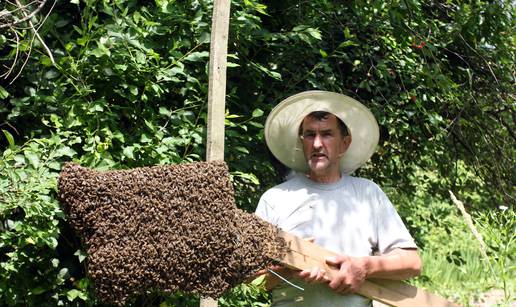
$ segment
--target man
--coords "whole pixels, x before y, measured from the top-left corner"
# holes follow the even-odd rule
[[[295,172],[289,180],[267,191],[261,198],[256,211],[257,215],[286,231],[303,238],[309,238],[326,249],[336,252],[340,255],[326,260],[329,265],[338,268],[340,272],[330,280],[320,268],[297,272],[283,268],[273,268],[277,273],[289,278],[294,283],[304,288],[304,292],[285,283],[280,283],[273,291],[273,306],[371,306],[371,300],[352,293],[358,289],[365,279],[374,277],[399,280],[419,275],[421,267],[416,245],[391,203],[378,186],[369,180],[353,177],[349,175],[369,159],[377,146],[379,131],[375,118],[367,108],[352,98],[340,94],[322,91],[308,91],[289,97],[276,106],[267,119],[265,133],[267,145],[277,159]],[[267,281],[269,285],[278,284],[278,279],[268,273]]]

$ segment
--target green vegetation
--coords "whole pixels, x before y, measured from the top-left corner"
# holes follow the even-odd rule
[[[515,214],[514,209],[514,82],[514,7],[511,1],[371,1],[276,1],[232,0],[229,44],[225,159],[230,166],[239,206],[252,212],[262,191],[281,180],[264,146],[263,127],[266,115],[282,98],[307,89],[334,90],[354,97],[369,106],[382,126],[379,150],[357,175],[373,179],[383,186],[421,246],[425,268],[422,276],[412,282],[463,304],[491,289],[502,289],[505,305],[514,299]],[[207,81],[212,1],[71,0],[46,3],[30,20],[25,17],[45,0],[38,0],[19,10],[14,6],[30,2],[0,2],[0,131],[0,305],[98,305],[84,272],[87,258],[69,227],[56,199],[56,179],[63,162],[76,161],[82,165],[101,169],[126,168],[201,160],[205,157]],[[267,305],[268,295],[256,284],[240,286],[219,301],[222,306]],[[198,298],[178,293],[171,296],[156,293],[135,299],[134,305],[198,305]],[[487,259],[449,195],[450,190],[465,204],[485,242]]]

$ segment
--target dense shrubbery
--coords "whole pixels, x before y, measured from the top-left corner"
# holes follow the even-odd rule
[[[332,90],[350,95],[370,106],[381,126],[381,145],[376,155],[357,175],[374,179],[387,190],[423,249],[424,275],[414,282],[462,302],[490,287],[503,288],[509,301],[515,271],[510,269],[514,262],[514,133],[511,126],[514,121],[514,46],[512,38],[514,9],[510,1],[352,1],[344,3],[320,0],[307,2],[232,0],[228,74],[225,159],[229,163],[239,206],[252,211],[262,191],[280,180],[264,146],[262,129],[266,114],[284,97],[306,89]],[[0,60],[4,68],[16,61],[13,71],[0,86],[0,120],[2,155],[0,165],[0,305],[97,304],[84,273],[85,256],[77,239],[70,231],[55,196],[57,176],[63,162],[72,160],[96,169],[123,168],[202,160],[205,154],[207,83],[207,70],[212,2],[205,0],[190,1],[76,0],[58,2],[39,31],[55,60],[55,66],[37,38],[31,47],[32,33],[25,23],[16,28],[0,27]],[[466,203],[487,244],[488,259],[483,259],[479,248],[448,196],[449,189]],[[236,289],[219,303],[229,306],[266,303],[267,295],[254,284]],[[136,304],[196,305],[199,299],[179,294],[167,298],[157,293],[145,298],[137,298]],[[50,8],[48,4],[33,20],[41,21]],[[13,10],[12,3],[0,3],[0,10]],[[13,80],[27,56],[28,61],[19,77]]]

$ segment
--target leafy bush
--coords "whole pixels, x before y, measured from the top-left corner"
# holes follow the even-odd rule
[[[343,2],[320,0],[308,2],[232,0],[228,68],[225,159],[229,164],[239,206],[252,212],[262,191],[282,179],[264,144],[263,127],[265,116],[281,99],[303,90],[320,89],[341,92],[364,102],[375,114],[382,129],[379,150],[356,175],[372,178],[386,189],[423,249],[426,271],[417,283],[465,302],[467,295],[495,285],[511,294],[511,273],[514,219],[512,208],[502,213],[496,208],[513,204],[514,156],[513,114],[514,46],[511,39],[513,7],[511,1],[379,1],[371,0]],[[0,128],[5,131],[1,139],[0,182],[0,305],[40,305],[97,304],[84,271],[85,256],[77,239],[71,232],[55,198],[57,176],[63,162],[72,160],[97,169],[124,168],[202,160],[205,154],[207,79],[212,1],[73,0],[57,2],[53,9],[47,6],[33,18],[43,25],[38,31],[55,59],[54,65],[42,43],[34,38],[27,22],[20,28],[5,27],[0,36],[0,63],[23,71],[17,79],[5,73],[13,83],[0,85]],[[467,229],[447,199],[450,188],[467,204],[488,245],[491,264],[499,279],[478,269],[482,263]],[[240,287],[221,300],[221,304],[232,305],[268,302],[268,296],[257,285]],[[155,292],[144,298],[136,298],[134,304],[197,305],[198,298],[178,293],[169,297]],[[11,10],[13,1],[0,4],[0,10]],[[475,277],[483,284],[476,289],[470,281]],[[506,242],[494,235],[505,231]]]
[[[76,154],[71,148],[62,144],[65,140],[55,135],[45,139],[34,139],[21,146],[16,146],[11,135],[4,131],[9,141],[9,148],[4,151],[0,163],[0,192],[2,205],[0,209],[1,230],[0,239],[0,300],[8,305],[46,305],[50,306],[61,305],[77,300],[87,300],[87,280],[80,280],[80,276],[74,278],[74,269],[69,266],[72,255],[62,255],[66,242],[58,242],[64,220],[64,215],[55,197],[57,176],[61,165],[60,161],[68,159]]]

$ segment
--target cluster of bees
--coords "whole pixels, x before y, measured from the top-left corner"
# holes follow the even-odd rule
[[[71,163],[64,165],[59,178],[59,199],[73,228],[82,240],[88,256],[87,273],[94,283],[97,296],[103,302],[120,305],[134,297],[154,291],[172,293],[179,290],[210,297],[218,297],[230,288],[240,283],[258,270],[266,267],[275,259],[281,258],[286,250],[284,242],[277,235],[277,229],[255,216],[237,208],[234,201],[234,193],[229,177],[227,165],[223,162],[198,162],[188,164],[148,167],[100,172]]]

